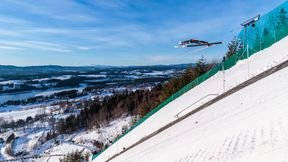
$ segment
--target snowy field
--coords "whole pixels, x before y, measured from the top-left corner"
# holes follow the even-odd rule
[[[25,119],[30,116],[31,118],[35,117],[38,113],[38,115],[43,114],[46,112],[42,109],[44,108],[34,108],[32,109],[22,110],[7,112],[0,113],[0,118],[3,118],[7,120],[12,121],[12,120],[16,121],[20,119],[26,120]]]
[[[167,105],[131,132],[122,138],[94,160],[97,161],[104,161],[117,153],[116,147],[127,148],[138,141],[142,138],[148,135],[169,123],[177,119],[176,115],[181,116],[196,108],[214,97],[210,96],[206,98],[204,97],[211,94],[220,94],[224,92],[223,83],[223,72],[218,72],[218,73],[198,86],[194,88],[172,102]],[[225,90],[230,89],[252,77],[288,59],[288,50],[287,45],[288,41],[288,37],[286,37],[269,48],[266,49],[255,54],[249,58],[250,70],[250,76],[248,73],[248,60],[239,61],[235,66],[225,71]],[[255,95],[259,93],[258,91],[248,91],[246,95],[251,94]],[[163,145],[154,145],[155,149],[160,147]],[[186,146],[181,140],[174,143],[181,143]],[[203,97],[205,98],[194,104],[194,103]],[[272,83],[266,83],[266,85],[275,85]],[[230,106],[236,106],[232,102]],[[262,85],[262,89],[265,89],[266,87]],[[213,138],[210,138],[210,142],[214,140]],[[182,149],[175,149],[174,147],[174,151],[180,150]],[[201,150],[198,154],[203,154]],[[162,152],[165,156],[168,154]],[[192,141],[197,142],[197,140],[190,140]],[[230,120],[225,122],[230,123]],[[251,131],[248,127],[248,132]],[[272,134],[277,132],[270,131],[272,132]],[[273,91],[269,92],[273,94]],[[194,125],[191,122],[190,125]],[[246,135],[250,137],[250,134]],[[238,113],[235,111],[236,115]],[[163,141],[165,139],[160,139]],[[125,156],[126,158],[129,156]],[[287,77],[286,80],[287,83]],[[287,90],[287,84],[286,87]]]

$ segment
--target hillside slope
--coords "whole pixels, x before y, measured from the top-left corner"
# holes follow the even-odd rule
[[[215,96],[209,96],[200,101],[195,104],[192,104],[209,94],[220,94],[224,92],[223,85],[223,72],[219,72],[212,77],[183,95],[167,105],[162,109],[136,128],[117,142],[95,159],[95,161],[104,161],[116,154],[124,148],[127,148],[138,141],[142,138],[152,133],[158,129],[173,121],[177,119],[176,114],[180,117],[191,111],[211,99]],[[250,72],[250,77],[248,74],[248,60],[239,61],[235,66],[230,69],[225,71],[226,80],[225,84],[226,90],[232,88],[248,79],[248,78],[256,75],[284,61],[288,59],[288,49],[287,47],[288,37],[286,37],[269,48],[255,54],[249,58]],[[118,158],[124,157],[126,153],[125,153]],[[175,150],[181,150],[179,149],[174,149]],[[192,125],[194,123],[189,123]],[[131,151],[129,150],[127,154]],[[150,159],[149,161],[154,161]]]
[[[288,91],[288,68],[285,68],[235,93],[191,116],[173,126],[159,134],[110,161],[120,162],[121,161],[130,162],[141,161],[145,162],[150,161],[163,161],[167,162],[172,161],[211,161],[215,162],[219,161],[223,162],[228,161],[238,162],[239,161],[247,162],[264,161],[274,162],[287,160],[288,144],[288,140],[287,136],[288,130],[288,111],[287,107],[288,103],[287,97]]]

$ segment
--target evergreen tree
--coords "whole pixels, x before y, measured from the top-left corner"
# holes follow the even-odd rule
[[[263,37],[267,37],[270,33],[268,29],[266,28],[264,28],[263,35]]]
[[[196,71],[199,76],[203,74],[207,71],[208,65],[206,59],[202,56],[198,61],[196,65]]]
[[[66,132],[65,123],[63,119],[61,119],[61,120],[57,122],[57,126],[56,127],[59,134],[65,133]]]
[[[283,8],[281,8],[278,16],[276,17],[278,17],[277,28],[287,27],[288,26],[288,22],[287,11]]]
[[[228,44],[228,52],[226,53],[226,57],[228,58],[235,54],[241,49],[243,48],[243,43],[236,37],[234,37],[232,41]]]
[[[89,157],[90,155],[86,153],[87,154],[83,154],[79,151],[77,150],[75,151],[70,153],[66,155],[65,156],[63,159],[60,159],[60,162],[85,162],[89,160]]]
[[[268,28],[264,28],[263,32],[262,37],[263,46],[264,48],[269,46],[273,44],[275,41],[274,33],[271,32]]]

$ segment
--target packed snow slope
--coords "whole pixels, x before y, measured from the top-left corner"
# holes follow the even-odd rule
[[[151,161],[167,162],[171,161],[184,162],[192,161],[231,162],[282,162],[288,159],[288,108],[287,110],[288,102],[288,68],[285,68],[221,100],[197,113],[192,115],[181,122],[167,129],[159,134],[122,154],[111,161],[124,162],[144,162]]]
[[[254,151],[259,133],[258,127],[263,132],[263,136],[270,136],[269,139],[274,141],[274,135],[280,136],[285,134],[284,129],[275,126],[271,123],[276,116],[272,115],[278,112],[283,115],[281,111],[285,111],[284,104],[277,104],[285,101],[280,99],[288,96],[285,92],[288,88],[288,78],[282,74],[285,70],[279,74],[269,78],[266,82],[262,81],[256,84],[254,88],[250,87],[240,93],[238,93],[218,103],[217,109],[214,105],[208,108],[204,116],[203,112],[192,116],[184,122],[168,130],[174,132],[178,135],[172,136],[172,134],[167,133],[144,143],[134,149],[130,150],[119,156],[116,161],[138,161],[143,159],[143,161],[175,161],[183,155],[197,154],[193,149],[199,150],[198,155],[204,156],[207,152],[205,147],[202,148],[202,144],[219,146],[215,143],[223,143],[222,138],[228,142],[223,144],[228,154],[231,148],[225,145],[230,142],[229,146],[235,144],[238,138],[239,146],[241,142],[243,146],[242,151],[245,150],[244,146]],[[210,94],[220,94],[224,92],[223,83],[223,72],[218,72],[217,74],[184,94],[167,105],[140,125],[119,140],[97,157],[94,161],[100,162],[105,161],[124,149],[139,141],[144,137],[152,133],[171,122],[184,115],[200,106],[211,99],[216,96],[212,96],[204,97]],[[255,54],[249,57],[250,77],[248,73],[248,59],[240,61],[233,67],[225,71],[225,87],[226,91],[234,87],[247,80],[247,79],[275,66],[288,59],[288,36],[270,47]],[[266,145],[262,149],[267,147],[271,149],[269,142],[265,141]],[[190,154],[182,154],[183,150],[189,150]],[[248,114],[239,114],[241,109]],[[188,136],[177,138],[180,134]],[[137,152],[138,147],[144,153]],[[249,116],[253,116],[252,119],[247,120]],[[277,134],[278,129],[283,134]],[[201,114],[201,118],[195,117]],[[208,121],[205,123],[199,119]],[[199,124],[193,124],[199,120]],[[258,113],[249,114],[253,111]],[[196,146],[197,142],[201,148]],[[167,159],[161,159],[161,158],[170,157]],[[222,118],[228,114],[227,118]],[[256,128],[253,124],[258,124]],[[170,144],[175,142],[175,146]],[[222,162],[226,157],[220,160]],[[244,139],[251,141],[243,141]],[[238,149],[237,145],[234,149]],[[282,84],[279,80],[282,79]],[[148,144],[151,140],[151,145]],[[271,124],[266,125],[267,122]],[[255,118],[255,121],[251,120]],[[188,123],[188,125],[183,124]]]

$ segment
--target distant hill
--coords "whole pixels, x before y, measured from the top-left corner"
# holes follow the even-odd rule
[[[28,75],[41,74],[56,73],[75,72],[88,71],[104,69],[110,68],[113,66],[81,66],[77,67],[71,66],[60,66],[54,65],[36,66],[29,66],[23,67],[8,65],[0,65],[0,76],[5,75],[3,76],[12,75],[21,75],[25,74]]]
[[[137,70],[135,69],[144,70],[156,70],[177,69],[182,69],[186,68],[191,64],[178,64],[176,65],[163,65],[143,66],[107,66],[103,65],[87,66],[61,66],[55,65],[35,66],[27,66],[23,67],[10,65],[0,65],[0,78],[3,77],[7,76],[20,75],[40,75],[61,74],[71,74],[84,73],[93,71],[114,70]],[[192,64],[193,67],[196,64]]]

